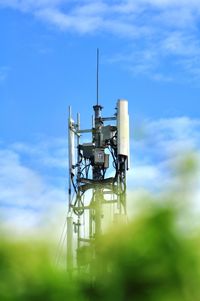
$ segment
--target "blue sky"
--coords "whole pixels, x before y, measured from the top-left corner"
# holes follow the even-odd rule
[[[86,128],[90,126],[92,110],[96,95],[96,48],[100,47],[100,102],[104,107],[104,115],[113,115],[117,98],[125,98],[129,100],[131,127],[132,167],[130,181],[135,188],[140,189],[165,178],[166,162],[176,154],[186,150],[198,151],[199,145],[200,112],[199,108],[200,76],[200,4],[198,0],[116,0],[106,1],[76,0],[0,0],[0,35],[1,39],[0,56],[0,173],[1,185],[0,201],[2,216],[9,222],[19,226],[27,223],[27,228],[39,224],[38,212],[45,212],[46,208],[56,203],[62,207],[66,203],[67,161],[67,110],[69,105],[73,105],[73,112],[81,111],[82,115],[82,125]]]

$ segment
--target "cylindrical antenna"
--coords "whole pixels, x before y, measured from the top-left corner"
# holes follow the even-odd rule
[[[97,48],[97,106],[99,103],[99,48]]]

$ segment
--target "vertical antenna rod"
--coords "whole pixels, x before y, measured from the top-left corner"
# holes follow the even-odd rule
[[[97,106],[99,103],[99,48],[97,48]]]

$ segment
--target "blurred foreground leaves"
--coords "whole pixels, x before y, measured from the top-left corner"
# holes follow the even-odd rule
[[[178,218],[174,209],[168,207],[162,208],[157,205],[151,208],[151,212],[145,213],[136,220],[128,225],[117,230],[112,231],[112,234],[107,234],[106,238],[101,242],[100,249],[99,259],[96,263],[95,270],[97,274],[96,290],[101,294],[100,300],[138,300],[153,301],[188,300],[200,300],[200,278],[199,243],[197,238],[183,234],[176,222]]]
[[[53,301],[65,300],[74,301],[100,300],[105,301],[127,301],[131,300],[140,301],[200,301],[200,230],[198,224],[191,225],[193,221],[190,214],[191,203],[186,199],[192,197],[191,178],[196,177],[196,164],[192,157],[187,157],[187,161],[180,163],[178,189],[174,189],[157,197],[150,195],[139,200],[142,205],[135,217],[127,224],[113,225],[108,232],[97,241],[95,246],[96,252],[95,260],[91,255],[90,249],[84,248],[83,260],[86,262],[90,261],[90,265],[82,268],[80,273],[74,272],[72,276],[66,272],[66,267],[59,268],[55,266],[52,256],[52,243],[38,242],[34,239],[24,240],[8,239],[5,232],[0,233],[0,301],[48,300]]]
[[[48,245],[31,241],[27,242],[11,241],[7,239],[2,234],[0,249],[0,300],[53,300],[117,300],[174,301],[185,300],[189,301],[200,300],[200,259],[199,254],[200,248],[198,231],[185,233],[179,224],[179,212],[166,202],[165,205],[152,204],[148,211],[143,211],[131,222],[127,225],[121,225],[112,229],[96,243],[97,257],[91,264],[90,274],[83,270],[81,274],[72,277],[66,273],[65,269],[59,269],[53,266]]]

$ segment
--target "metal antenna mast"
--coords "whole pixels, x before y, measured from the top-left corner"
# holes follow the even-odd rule
[[[97,77],[96,75],[97,83],[97,106],[99,103],[99,50],[97,47]]]
[[[72,118],[71,109],[69,110],[68,129],[69,161],[69,204],[67,236],[68,237],[67,252],[67,265],[69,270],[74,266],[80,269],[85,266],[89,266],[95,255],[95,240],[105,231],[107,222],[106,217],[107,211],[112,212],[112,216],[109,219],[109,223],[115,222],[122,219],[126,220],[126,172],[129,167],[129,126],[128,101],[123,99],[118,100],[117,104],[116,113],[109,117],[101,117],[103,107],[99,103],[98,84],[99,62],[99,51],[97,48],[97,104],[93,106],[94,114],[94,121],[91,129],[81,129],[80,124],[80,115],[78,114],[76,123]],[[82,136],[86,133],[91,133],[91,142],[84,143]],[[114,122],[112,125],[105,123]],[[107,209],[112,207],[112,211]],[[76,257],[74,250],[76,248]]]

